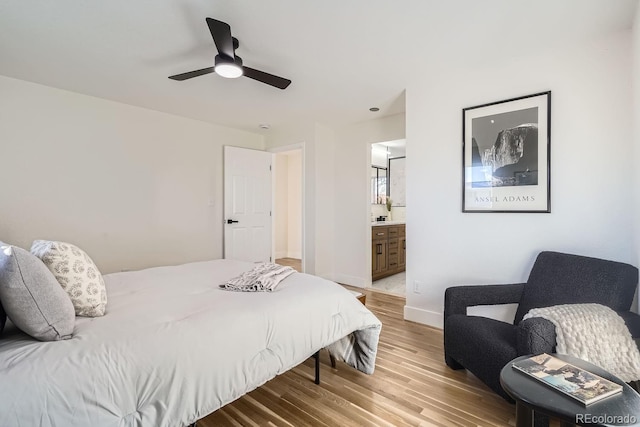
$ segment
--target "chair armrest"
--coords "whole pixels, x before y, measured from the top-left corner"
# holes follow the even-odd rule
[[[622,317],[630,332],[633,339],[636,340],[640,339],[640,315],[630,311],[624,312],[617,312]]]
[[[556,343],[556,336],[555,327],[552,322],[542,318],[534,317],[522,321],[518,324],[517,333],[517,347],[518,355],[550,353],[555,351]],[[636,340],[640,338],[640,315],[628,311],[626,312],[618,312],[625,322],[632,336]]]
[[[445,292],[444,313],[444,318],[454,314],[467,314],[467,308],[471,306],[486,305],[510,304],[519,302],[524,288],[524,283],[518,284],[492,285],[464,286],[448,287]]]
[[[534,317],[521,321],[517,326],[516,338],[517,340],[517,352],[519,356],[523,355],[532,354],[550,353],[554,352],[556,345],[556,333],[554,324],[548,320],[538,317]]]

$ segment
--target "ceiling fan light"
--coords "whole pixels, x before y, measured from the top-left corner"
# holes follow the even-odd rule
[[[217,74],[223,77],[228,78],[237,78],[243,75],[242,61],[241,58],[236,56],[235,60],[225,59],[221,58],[218,54],[215,59],[215,65],[214,69]]]
[[[236,78],[241,77],[243,73],[242,69],[235,64],[231,63],[232,64],[220,64],[215,67],[215,72],[219,75],[226,78]]]

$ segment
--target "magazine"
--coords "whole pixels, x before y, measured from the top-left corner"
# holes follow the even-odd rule
[[[512,367],[567,395],[587,405],[618,393],[623,390],[622,386],[547,354],[541,354],[513,363]]]

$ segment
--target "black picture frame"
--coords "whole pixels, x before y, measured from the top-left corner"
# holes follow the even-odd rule
[[[551,213],[550,172],[551,112],[551,90],[530,95],[484,104],[463,109],[463,169],[462,213],[491,212]]]

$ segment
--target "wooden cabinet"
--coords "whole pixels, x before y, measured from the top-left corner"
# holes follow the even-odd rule
[[[398,265],[400,271],[404,271],[406,266],[406,228],[403,224],[400,229],[398,240],[398,256],[399,260]]]
[[[389,237],[388,242],[388,267],[389,273],[398,269],[398,264],[399,260],[398,253],[398,237]],[[388,235],[391,236],[391,233]]]
[[[398,244],[398,267],[402,270],[400,271],[404,271],[406,266],[406,237],[402,237],[398,239],[399,243]]]
[[[372,273],[374,276],[384,274],[388,269],[388,260],[387,256],[388,242],[385,240],[373,240],[372,243]]]
[[[372,280],[376,280],[405,270],[406,262],[406,229],[404,224],[396,225],[372,226]]]

